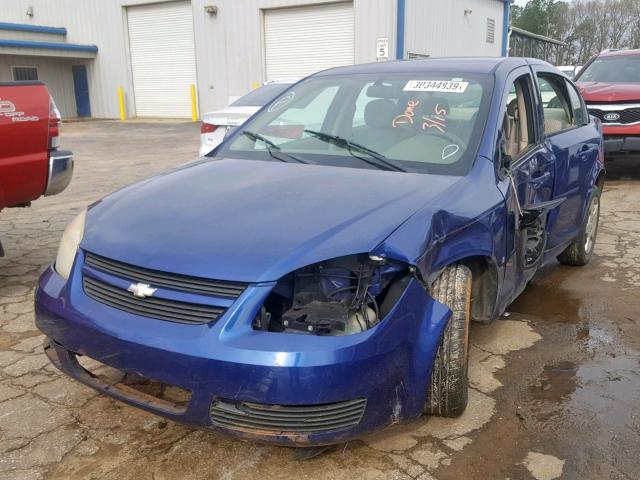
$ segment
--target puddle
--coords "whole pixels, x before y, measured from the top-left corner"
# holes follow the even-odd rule
[[[532,315],[545,320],[554,322],[571,323],[578,323],[581,321],[580,312],[581,302],[569,292],[556,284],[530,282],[524,291],[508,308],[509,311],[527,315]]]
[[[549,365],[545,366],[542,373],[539,378],[539,385],[533,385],[529,387],[529,393],[534,399],[557,403],[568,399],[572,393],[574,393],[577,387],[577,381],[576,374],[578,370],[578,366],[571,362],[564,361],[553,365]]]

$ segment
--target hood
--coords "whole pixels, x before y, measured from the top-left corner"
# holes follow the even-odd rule
[[[586,102],[624,102],[635,101],[640,103],[640,83],[619,83],[583,82],[578,82],[578,86]]]
[[[127,187],[94,204],[88,211],[82,248],[103,256],[143,267],[194,276],[246,282],[273,281],[298,268],[334,257],[371,251],[409,217],[426,204],[438,205],[452,185],[461,181],[460,177],[442,176],[339,167],[304,165],[265,161],[223,159],[198,162]]]
[[[262,107],[258,106],[245,106],[231,107],[233,106],[213,112],[206,113],[203,117],[203,122],[214,125],[227,126],[239,126]]]

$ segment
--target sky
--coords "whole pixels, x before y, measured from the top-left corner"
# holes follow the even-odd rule
[[[521,6],[525,6],[528,0],[515,0],[515,5]],[[572,1],[570,0],[562,0],[565,1]]]

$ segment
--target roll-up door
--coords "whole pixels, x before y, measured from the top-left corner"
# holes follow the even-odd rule
[[[264,38],[266,73],[267,80],[272,80],[306,76],[320,70],[354,63],[354,19],[353,4],[350,2],[321,5],[264,10]]]
[[[172,2],[128,7],[127,12],[136,111],[136,115],[142,117],[191,117],[191,109],[190,84],[196,84],[196,72],[192,10],[191,1]]]

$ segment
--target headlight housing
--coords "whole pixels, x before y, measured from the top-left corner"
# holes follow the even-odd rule
[[[266,300],[253,325],[255,330],[289,333],[310,334],[324,336],[338,336],[356,334],[374,327],[383,320],[405,290],[411,275],[409,266],[403,263],[363,254],[337,258],[325,261],[299,269],[280,279]]]
[[[54,267],[57,273],[65,279],[69,278],[75,256],[84,233],[86,210],[84,210],[79,214],[68,224],[63,233],[60,243]]]

